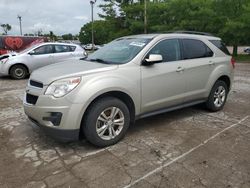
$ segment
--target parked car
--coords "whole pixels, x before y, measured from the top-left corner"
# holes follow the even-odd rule
[[[86,44],[84,47],[85,50],[95,50],[99,49],[99,45],[94,45],[94,46],[91,44]]]
[[[244,50],[245,53],[250,54],[250,47],[246,47]]]
[[[32,73],[28,84],[24,101],[24,109],[29,119],[38,125],[55,138],[67,141],[78,139],[80,135],[84,134],[86,139],[93,144],[100,147],[108,146],[116,143],[123,138],[130,124],[137,119],[205,102],[208,109],[212,111],[217,111],[222,109],[225,103],[233,81],[234,61],[220,39],[214,36],[177,33],[170,34],[154,34],[130,36],[117,39],[92,54],[84,60],[80,60],[76,65],[69,62],[44,67]]]
[[[0,57],[0,75],[9,75],[15,79],[22,79],[24,78],[36,69],[50,64],[57,63],[68,60],[75,60],[86,57],[87,55],[84,49],[78,45],[73,44],[59,43],[42,43],[44,44],[39,44],[26,49],[20,53],[10,54],[4,55]]]
[[[19,52],[27,48],[36,44],[43,43],[43,42],[47,42],[49,40],[45,37],[35,37],[25,36],[16,36],[2,35],[4,36],[0,36],[0,55],[1,55],[13,52]]]

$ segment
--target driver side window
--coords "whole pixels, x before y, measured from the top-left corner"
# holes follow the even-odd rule
[[[37,55],[48,54],[53,53],[53,46],[51,45],[47,45],[39,47],[34,50],[34,54]]]
[[[161,41],[152,48],[148,54],[147,57],[151,54],[157,54],[162,55],[163,59],[162,63],[163,62],[177,61],[181,59],[180,49],[179,40],[177,39],[167,39],[162,41]]]

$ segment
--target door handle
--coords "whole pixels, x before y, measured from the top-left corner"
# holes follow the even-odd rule
[[[180,72],[184,71],[184,68],[180,67],[178,67],[176,71],[176,72]]]
[[[214,65],[216,64],[212,61],[209,61],[209,65]]]

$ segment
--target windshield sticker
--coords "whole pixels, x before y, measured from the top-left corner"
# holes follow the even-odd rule
[[[145,45],[145,43],[139,42],[131,42],[129,45],[140,47],[146,46]]]

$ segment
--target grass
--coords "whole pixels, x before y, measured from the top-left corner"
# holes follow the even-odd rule
[[[250,63],[250,55],[240,54],[237,56],[233,58],[237,61],[235,62],[241,62]]]

